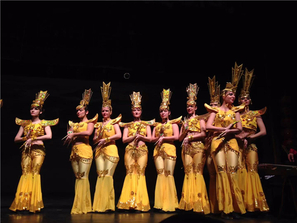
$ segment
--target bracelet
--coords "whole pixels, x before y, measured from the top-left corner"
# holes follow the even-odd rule
[[[69,134],[74,133],[71,131],[66,132]]]
[[[191,134],[188,138],[189,141],[192,141],[193,140],[193,136]]]
[[[106,143],[110,142],[110,138],[108,137],[104,139],[106,140],[105,141]]]
[[[27,137],[25,135],[23,138],[22,136],[22,141],[27,141]]]

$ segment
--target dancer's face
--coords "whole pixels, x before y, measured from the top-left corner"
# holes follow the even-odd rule
[[[211,102],[210,105],[212,107],[219,107],[219,103],[217,102]]]
[[[102,107],[101,113],[103,118],[106,119],[110,118],[111,114],[112,114],[111,110],[107,105],[106,107]]]
[[[83,119],[88,113],[89,112],[84,109],[86,108],[81,108],[77,110],[77,117],[81,119]]]
[[[225,96],[223,96],[223,101],[224,99],[225,103],[229,104],[233,104],[235,100],[235,94],[231,91],[227,91],[225,94]]]
[[[189,115],[191,115],[195,114],[196,110],[197,110],[197,106],[195,105],[187,105],[187,111]]]
[[[41,113],[42,115],[42,112],[39,107],[31,107],[30,109],[30,113],[32,117],[38,117]]]
[[[241,97],[240,100],[241,104],[246,104],[244,105],[249,106],[251,102],[251,100],[249,96],[244,96],[246,97]]]
[[[170,114],[170,111],[167,109],[164,109],[160,110],[160,117],[163,119],[168,119]]]
[[[132,113],[133,117],[138,118],[140,118],[142,113],[142,112],[141,108],[133,108]]]

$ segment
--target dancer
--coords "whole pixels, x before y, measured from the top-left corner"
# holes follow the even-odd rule
[[[89,179],[89,173],[93,158],[92,148],[89,143],[89,136],[93,133],[94,128],[94,124],[97,122],[98,116],[96,113],[95,117],[89,120],[87,116],[89,112],[88,107],[93,92],[89,89],[84,91],[81,102],[76,108],[77,112],[77,116],[80,121],[76,123],[69,120],[69,125],[70,127],[67,132],[65,143],[69,144],[72,143],[72,149],[70,159],[73,171],[76,178],[75,187],[75,195],[73,205],[71,210],[71,214],[85,214],[92,211],[91,199]]]
[[[265,125],[261,117],[266,111],[266,107],[260,110],[252,111],[249,108],[251,102],[250,93],[250,89],[254,76],[254,70],[248,71],[248,69],[245,69],[245,73],[243,81],[243,87],[240,94],[239,98],[239,102],[245,105],[245,109],[241,111],[240,115],[243,129],[241,133],[237,135],[239,146],[242,152],[242,156],[241,161],[242,163],[240,171],[242,176],[239,180],[241,188],[240,188],[243,195],[244,201],[247,211],[252,212],[259,211],[263,212],[265,211],[269,211],[269,209],[258,173],[258,169],[257,167],[259,162],[258,157],[258,149],[254,143],[255,140],[261,137],[266,135],[266,130]],[[259,132],[256,131],[259,126]],[[247,167],[247,173],[245,172]]]
[[[176,148],[174,144],[174,140],[178,140],[179,136],[179,131],[177,123],[180,123],[182,116],[174,120],[170,120],[169,117],[171,113],[169,107],[169,106],[172,93],[169,89],[165,90],[164,88],[161,94],[162,100],[159,111],[162,122],[154,124],[155,128],[153,130],[152,142],[155,142],[156,145],[153,154],[155,164],[157,172],[157,179],[155,189],[155,201],[154,208],[159,209],[163,211],[169,212],[173,212],[178,206],[178,201],[174,177],[173,178],[176,161]]]
[[[196,83],[188,86],[186,90],[188,95],[187,108],[188,116],[181,128],[179,139],[182,143],[182,157],[185,174],[183,185],[181,199],[178,208],[187,211],[192,210],[199,213],[208,214],[210,213],[210,209],[206,186],[203,175],[203,171],[206,159],[206,154],[205,147],[203,142],[206,135],[205,130],[205,122],[203,119],[196,115],[197,106],[195,100],[196,100],[199,89]]]
[[[205,140],[206,154],[206,163],[209,174],[209,190],[208,190],[210,205],[210,212],[215,214],[219,213],[218,206],[218,204],[216,200],[216,171],[215,167],[214,162],[211,155],[210,148],[211,142],[214,136],[212,131],[206,131],[207,136],[206,136]],[[220,86],[216,80],[215,76],[214,75],[212,79],[208,77],[208,85],[210,97],[210,106],[216,108],[220,107]],[[209,115],[205,118],[206,122],[207,122]]]
[[[125,150],[125,155],[124,159],[126,170],[126,175],[120,198],[117,205],[118,209],[122,209],[144,211],[150,211],[150,206],[146,183],[145,172],[148,160],[148,149],[145,143],[151,141],[151,127],[155,120],[147,121],[141,120],[142,109],[141,104],[141,97],[140,92],[133,92],[130,98],[132,102],[132,106],[131,108],[134,121],[127,123],[120,123],[120,127],[124,127],[123,136],[123,143],[129,143]]]
[[[59,120],[58,118],[53,120],[41,120],[40,116],[43,112],[43,108],[44,102],[49,95],[46,91],[41,91],[36,94],[36,98],[33,101],[30,108],[31,120],[22,120],[16,117],[16,124],[21,126],[14,140],[16,143],[23,142],[21,148],[23,149],[21,161],[22,173],[18,185],[14,200],[9,209],[13,211],[22,210],[27,210],[34,213],[40,211],[44,206],[42,197],[41,182],[40,171],[46,155],[43,141],[51,139],[52,135],[51,126],[54,126],[58,124]]]
[[[229,219],[235,217],[240,217],[236,214],[232,214],[233,212],[242,214],[246,213],[242,197],[238,185],[237,173],[239,149],[235,138],[235,134],[238,134],[242,129],[240,118],[239,110],[245,107],[233,107],[237,86],[242,74],[242,65],[238,66],[235,62],[235,66],[232,70],[232,83],[227,83],[225,88],[222,93],[223,104],[218,108],[212,107],[206,104],[204,105],[210,113],[210,115],[206,125],[206,129],[215,133],[211,143],[211,154],[215,164],[216,170],[216,192],[218,207],[219,211],[222,213],[221,217]]]
[[[103,81],[103,87],[101,87],[102,98],[103,100],[102,106],[101,113],[103,117],[103,122],[99,122],[95,125],[94,144],[97,145],[95,149],[95,158],[97,173],[98,174],[95,192],[94,197],[93,207],[93,211],[100,212],[111,211],[115,211],[115,197],[113,177],[115,170],[119,160],[118,150],[115,141],[121,138],[121,133],[119,123],[121,120],[121,115],[114,119],[111,119],[112,111],[111,100],[109,99],[111,91],[110,82],[106,85]]]

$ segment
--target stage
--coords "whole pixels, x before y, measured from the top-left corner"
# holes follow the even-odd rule
[[[205,216],[190,211],[188,212],[178,210],[174,213],[168,213],[160,212],[154,209],[152,209],[148,212],[125,211],[116,209],[116,212],[102,213],[92,213],[77,215],[71,215],[70,212],[73,199],[72,197],[54,196],[44,197],[44,202],[45,208],[39,213],[32,214],[27,211],[21,212],[14,212],[9,210],[9,207],[12,201],[10,196],[2,196],[1,211],[1,222],[4,223],[76,223],[90,223],[94,222],[99,223],[119,223],[155,223],[160,222],[164,223],[185,222],[189,223],[193,222],[197,223],[201,222],[206,223],[217,223],[226,222],[230,223],[234,222],[241,223],[287,223],[296,222],[296,220],[282,217],[284,216],[278,217],[272,213],[268,213],[257,216],[245,216],[243,215],[241,219],[225,220],[221,219],[219,215],[214,215],[210,214]]]
[[[294,67],[289,65],[295,63],[296,36],[293,28],[296,20],[295,5],[290,2],[274,3],[210,1],[162,2],[148,1],[132,2],[63,2],[13,2],[5,1],[1,3],[2,11],[1,36],[2,40],[1,59],[1,97],[3,105],[0,111],[1,123],[1,222],[23,223],[112,222],[130,223],[155,222],[231,222],[265,223],[278,222],[284,223],[296,222],[296,213],[293,203],[293,185],[297,185],[296,177],[287,182],[283,174],[269,173],[259,173],[270,210],[268,214],[257,217],[245,216],[241,219],[223,220],[218,216],[213,215],[203,216],[190,212],[163,213],[152,210],[147,213],[142,213],[117,210],[111,213],[92,213],[84,215],[71,215],[70,210],[73,202],[75,179],[69,159],[71,148],[64,145],[61,139],[66,135],[68,122],[77,118],[75,109],[79,102],[84,89],[93,89],[93,94],[89,109],[89,118],[93,118],[98,112],[100,121],[102,101],[100,87],[103,82],[111,82],[112,90],[111,96],[113,109],[112,119],[122,114],[122,122],[132,121],[130,95],[133,91],[142,93],[143,119],[160,121],[159,107],[161,100],[160,91],[170,88],[173,93],[170,106],[172,119],[186,115],[187,87],[189,83],[197,83],[200,88],[197,100],[197,115],[208,113],[203,104],[209,102],[208,77],[216,77],[222,88],[231,80],[231,69],[235,61],[250,70],[254,68],[256,77],[252,89],[253,111],[267,106],[267,111],[262,117],[267,130],[267,135],[257,140],[259,163],[285,164],[287,157],[281,146],[286,136],[294,136],[289,126],[297,127],[295,113],[297,104],[293,100],[295,93],[295,82],[291,81]],[[45,104],[43,118],[49,120],[59,118],[59,125],[52,127],[53,138],[45,142],[46,156],[41,172],[43,199],[45,207],[40,213],[13,212],[8,209],[13,200],[21,173],[21,159],[20,144],[14,143],[14,138],[20,127],[14,123],[16,117],[26,120],[31,118],[29,111],[31,103],[36,93],[41,90],[47,90],[50,95]],[[118,139],[117,144],[120,160],[114,175],[115,201],[119,199],[126,173],[124,158],[126,144]],[[146,172],[147,185],[151,208],[154,202],[154,194],[157,174],[153,158],[154,143],[148,143],[148,161]],[[177,158],[174,175],[178,196],[180,200],[184,176],[180,142],[175,142],[177,150]],[[89,175],[92,197],[94,194],[97,176],[94,160]],[[203,174],[208,189],[209,173],[205,166]]]

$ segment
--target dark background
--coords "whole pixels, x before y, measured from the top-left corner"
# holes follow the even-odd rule
[[[113,119],[122,113],[124,123],[133,120],[130,110],[131,102],[129,96],[134,90],[142,93],[143,120],[155,119],[160,122],[158,110],[161,100],[160,93],[163,88],[170,88],[173,93],[171,101],[172,119],[186,114],[186,88],[189,83],[197,83],[200,88],[197,102],[199,114],[206,114],[203,103],[209,103],[209,96],[206,79],[215,75],[222,89],[231,78],[231,67],[237,62],[250,70],[254,68],[256,77],[251,89],[252,104],[251,109],[260,109],[267,106],[267,112],[263,117],[267,130],[267,135],[257,141],[260,163],[286,163],[286,154],[280,146],[288,139],[295,138],[296,119],[292,116],[296,106],[296,76],[295,65],[296,55],[296,2],[256,2],[190,1],[186,2],[170,1],[159,2],[153,1],[119,1],[83,2],[77,1],[55,2],[14,2],[1,1],[1,97],[4,103],[1,109],[1,193],[13,201],[15,191],[21,174],[19,145],[13,142],[19,127],[15,123],[15,118],[30,119],[29,106],[39,90],[48,90],[50,95],[45,104],[44,119],[60,118],[59,125],[52,127],[53,139],[45,142],[47,153],[41,172],[42,188],[45,203],[48,196],[74,196],[74,177],[69,160],[70,148],[64,147],[61,139],[66,133],[67,122],[76,118],[76,107],[79,103],[84,89],[92,88],[94,93],[90,105],[90,119],[99,112],[99,121],[102,100],[100,89],[102,81],[111,82],[112,90]],[[120,158],[114,177],[116,196],[116,203],[119,198],[125,175],[125,171],[123,158],[125,145],[119,140],[117,142]],[[156,173],[152,156],[153,144],[149,144],[149,159],[146,172],[149,195],[153,206]],[[175,175],[178,197],[180,198],[184,173],[182,168],[180,144],[176,143],[178,157]],[[94,162],[90,174],[91,191],[93,196],[97,176]],[[124,73],[130,73],[130,79],[124,79]],[[208,185],[208,174],[205,168],[205,180]],[[240,92],[241,82],[237,91]]]

